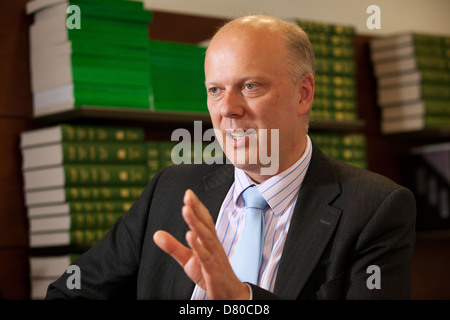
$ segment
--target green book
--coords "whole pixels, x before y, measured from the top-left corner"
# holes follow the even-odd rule
[[[111,201],[111,200],[132,202],[136,201],[144,190],[144,186],[139,187],[131,186],[116,187],[106,186],[101,187],[61,187],[44,190],[31,191],[25,192],[25,203],[26,207],[42,206],[46,205],[59,204],[66,202],[77,201]]]
[[[115,199],[111,200],[85,201],[74,201],[74,200],[63,203],[45,205],[29,207],[27,210],[27,215],[29,218],[40,217],[55,215],[83,214],[112,212],[121,213],[125,213],[130,209],[134,202],[135,201],[121,201]]]
[[[71,231],[77,230],[81,231],[88,230],[107,229],[111,228],[116,221],[123,213],[111,213],[76,213],[54,216],[36,217],[29,219],[29,230],[30,234],[54,232]]]
[[[146,165],[91,165],[78,164],[76,165],[67,165],[41,169],[23,171],[24,185],[25,191],[63,187],[86,186],[145,186],[148,181],[148,169]]]
[[[355,112],[353,111],[338,111],[325,109],[321,109],[315,108],[313,107],[311,111],[311,120],[317,120],[338,121],[353,121],[357,120],[357,116]]]
[[[337,47],[344,46],[353,47],[354,40],[354,36],[352,35],[345,35],[333,34],[319,33],[309,32],[308,35],[309,39],[312,44],[318,43],[325,44],[332,46],[339,46]]]
[[[203,68],[205,48],[194,45],[176,43],[150,40],[150,44],[149,57],[151,69],[150,74],[152,95],[150,108],[153,110],[178,111],[185,112],[207,112],[206,99],[206,90],[204,86],[204,72]],[[176,94],[174,94],[174,88],[177,88]],[[183,82],[182,86],[178,85]]]
[[[312,42],[312,46],[316,57],[322,57],[335,58],[354,59],[354,51],[353,46],[346,45],[336,45],[325,42]]]
[[[161,168],[163,168],[167,166],[173,165],[174,163],[172,160],[172,150],[174,146],[178,144],[178,142],[170,141],[161,141],[160,143],[159,141],[160,155],[160,162]]]
[[[146,161],[149,171],[149,179],[153,178],[153,177],[161,168],[161,150],[159,145],[159,141],[147,141],[145,145],[146,149]]]
[[[332,34],[350,36],[354,36],[356,33],[356,29],[354,26],[341,24],[334,24],[316,21],[301,20],[297,20],[298,25],[304,29],[308,33],[315,33]]]
[[[333,97],[321,96],[317,96],[314,100],[312,108],[312,111],[317,110],[324,110],[329,112],[340,111],[356,112],[356,99],[338,99]]]
[[[59,143],[28,148],[22,150],[22,169],[25,170],[67,164],[75,164],[79,163],[90,164],[144,164],[146,159],[144,143],[140,142],[128,143],[83,142],[63,142]]]
[[[421,70],[421,72],[422,82],[425,83],[429,84],[434,83],[441,84],[445,84],[449,85],[450,83],[450,70]]]
[[[327,58],[317,57],[316,60],[316,71],[318,74],[341,75],[349,76],[354,75],[355,69],[354,59],[347,59]]]
[[[144,128],[105,126],[77,125],[69,124],[59,124],[59,125],[26,131],[21,133],[20,147],[23,148],[47,144],[51,144],[61,142],[144,142]]]
[[[99,229],[95,230],[76,230],[57,232],[39,233],[31,234],[29,235],[30,247],[33,248],[51,247],[66,246],[72,245],[73,246],[80,246],[87,247],[91,246],[101,239],[108,231],[110,229]]]
[[[320,147],[324,154],[332,158],[337,159],[361,168],[366,169],[367,165],[366,162],[366,140],[364,135],[356,133],[348,134],[334,134],[313,132],[309,134],[315,143]]]
[[[91,17],[114,20],[139,21],[148,22],[152,21],[153,15],[151,11],[144,10],[142,2],[117,0],[70,0],[68,4],[79,6],[81,12],[86,16]]]
[[[125,109],[148,110],[150,106],[150,99],[151,89],[146,86],[142,87],[106,84],[83,83],[80,82],[76,83],[70,83],[38,92],[33,95],[34,116],[40,116],[76,109],[82,107],[108,108]]]
[[[120,108],[149,109],[150,88],[146,86],[140,87],[135,87],[120,85],[103,85],[78,82],[73,85],[73,97],[69,96],[67,101],[74,100],[73,107],[90,106],[104,107],[108,108],[111,107]],[[63,92],[64,88],[60,91]]]

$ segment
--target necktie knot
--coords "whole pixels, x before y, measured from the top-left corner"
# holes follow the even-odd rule
[[[247,188],[242,194],[243,198],[245,202],[245,206],[247,209],[252,208],[258,209],[260,210],[264,210],[268,205],[266,201],[257,189],[257,188],[252,186],[252,187]]]

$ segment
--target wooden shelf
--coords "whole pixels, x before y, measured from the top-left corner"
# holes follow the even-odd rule
[[[141,125],[151,123],[176,124],[190,124],[194,121],[200,121],[207,126],[211,126],[211,120],[208,113],[194,112],[147,111],[147,110],[94,107],[81,107],[74,109],[54,114],[37,117],[32,120],[33,124],[38,127],[58,124],[58,123],[89,119],[94,120],[122,120]],[[312,119],[310,125],[310,130],[342,132],[356,132],[360,131],[364,128],[365,122],[361,120],[353,121],[316,120]]]
[[[83,119],[119,120],[123,120],[141,124],[146,123],[182,123],[186,124],[198,120],[210,124],[211,122],[209,114],[205,113],[185,112],[153,111],[133,109],[126,109],[99,107],[81,107],[75,109],[53,114],[33,118],[33,124],[40,126],[51,125],[63,122],[69,122],[74,120]]]

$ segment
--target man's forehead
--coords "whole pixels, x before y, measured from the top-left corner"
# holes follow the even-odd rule
[[[263,19],[251,20],[235,20],[222,27],[212,39],[214,41],[215,38],[227,37],[228,38],[248,36],[253,37],[260,37],[264,36],[279,37],[281,36],[281,28],[278,28],[276,23],[270,20],[264,21]]]

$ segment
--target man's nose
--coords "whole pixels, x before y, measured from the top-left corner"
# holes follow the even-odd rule
[[[245,100],[241,93],[232,90],[227,92],[226,93],[221,103],[220,112],[222,117],[236,118],[240,117],[244,114],[245,110]]]

